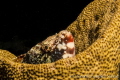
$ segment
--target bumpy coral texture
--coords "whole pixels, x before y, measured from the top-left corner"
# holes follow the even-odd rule
[[[63,80],[74,80],[72,79],[84,80],[93,79],[91,80],[102,79],[107,79],[116,80],[119,78],[119,74],[120,54],[120,0],[96,0],[92,2],[81,12],[81,13],[73,23],[68,26],[66,30],[70,31],[73,34],[75,42],[75,47],[77,55],[75,57],[71,58],[61,59],[57,61],[52,63],[42,64],[28,64],[15,62],[14,59],[16,59],[16,56],[9,52],[5,50],[0,50],[0,78],[3,79],[10,79],[14,78],[16,80],[22,80],[27,79],[25,80],[33,79],[37,80],[41,79],[56,80],[62,79]]]

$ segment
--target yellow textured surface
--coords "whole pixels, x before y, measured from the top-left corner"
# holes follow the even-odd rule
[[[120,0],[96,0],[92,2],[82,11],[82,12],[78,17],[67,29],[68,30],[72,33],[75,39],[76,52],[77,54],[76,56],[72,58],[62,59],[57,61],[53,63],[45,64],[30,64],[20,63],[14,62],[15,56],[11,53],[5,50],[0,50],[0,78],[3,79],[7,78],[8,79],[14,78],[16,80],[22,80],[27,79],[25,80],[34,79],[42,79],[55,80],[59,79],[68,80],[68,79],[73,80],[85,80],[92,79],[90,80],[103,79],[108,79],[117,80],[119,76],[118,71],[119,71],[120,57]]]

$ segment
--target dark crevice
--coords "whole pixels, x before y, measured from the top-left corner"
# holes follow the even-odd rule
[[[78,25],[80,24],[76,25],[78,31],[81,31],[81,27]]]
[[[95,39],[97,39],[99,35],[99,34],[98,32],[95,36]]]
[[[99,15],[95,15],[95,21],[98,21],[99,17]]]
[[[105,15],[103,14],[105,13],[101,12],[95,15],[94,16],[95,21],[98,21],[100,17],[101,18]]]
[[[97,33],[100,28],[99,29],[99,25],[96,26],[98,27],[96,27],[94,32]]]
[[[85,18],[83,21],[83,26],[85,26]]]
[[[94,36],[92,28],[89,32],[88,36],[89,40],[89,44],[92,44],[93,40],[93,34]]]
[[[111,4],[112,10],[111,8],[111,13],[115,13],[115,12],[117,9],[116,5],[113,3]]]

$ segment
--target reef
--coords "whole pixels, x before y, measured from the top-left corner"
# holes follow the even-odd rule
[[[15,60],[17,57],[13,54],[6,50],[0,50],[0,78],[3,79],[15,79],[19,80],[30,79],[49,79],[47,80],[54,79],[52,80],[58,79],[62,79],[66,80],[71,79],[88,80],[89,79],[94,80],[98,79],[107,80],[118,80],[119,76],[120,58],[120,0],[94,0],[94,1],[87,5],[80,14],[75,21],[66,28],[66,30],[71,32],[74,38],[75,46],[75,51],[76,55],[74,57],[62,59],[59,60],[51,63],[39,64],[32,64],[17,62]]]

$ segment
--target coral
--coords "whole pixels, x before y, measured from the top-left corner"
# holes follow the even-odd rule
[[[106,79],[110,80],[110,79],[114,80],[118,80],[119,74],[118,75],[119,70],[120,58],[120,0],[96,0],[92,2],[80,13],[80,14],[74,22],[68,26],[66,30],[70,31],[73,35],[75,42],[75,50],[77,54],[76,56],[71,58],[61,59],[57,61],[52,63],[40,64],[29,64],[17,62],[15,62],[16,56],[9,52],[5,50],[0,50],[0,78],[3,79],[11,79],[13,78],[18,80],[29,79],[49,79],[47,80],[54,79],[65,79],[63,80],[74,79],[85,80],[90,79],[94,80],[95,79]]]

